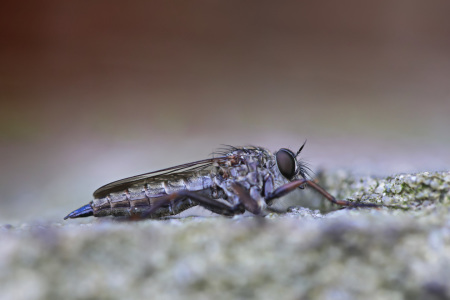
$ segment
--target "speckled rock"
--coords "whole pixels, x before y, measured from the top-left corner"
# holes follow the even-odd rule
[[[325,182],[333,191],[352,199],[402,205],[405,209],[342,209],[328,213],[299,207],[291,207],[286,214],[270,214],[264,218],[252,217],[190,217],[181,219],[126,222],[107,218],[13,225],[0,225],[0,299],[329,299],[448,299],[450,295],[450,209],[448,203],[448,173],[425,173],[413,175],[400,175],[385,179],[340,177],[340,173],[327,174]],[[395,198],[388,202],[384,197]]]
[[[386,178],[364,177],[357,177],[348,172],[343,171],[330,174],[320,174],[324,185],[330,193],[341,199],[356,201],[368,202],[410,210],[424,209],[424,207],[440,205],[450,205],[450,172],[425,172],[414,174],[400,174]]]

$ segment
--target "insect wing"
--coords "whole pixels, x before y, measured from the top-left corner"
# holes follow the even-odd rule
[[[124,190],[129,187],[138,184],[144,184],[151,181],[156,180],[164,180],[164,177],[171,177],[177,174],[198,171],[206,168],[211,166],[215,162],[222,162],[228,158],[224,155],[223,157],[219,157],[201,160],[189,163],[179,165],[155,171],[134,176],[115,181],[111,183],[105,185],[97,189],[94,193],[94,198],[101,198],[106,196],[110,193],[116,192]]]

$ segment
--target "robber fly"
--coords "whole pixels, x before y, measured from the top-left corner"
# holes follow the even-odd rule
[[[303,188],[307,185],[313,188],[331,202],[340,206],[359,207],[378,207],[375,204],[337,200],[315,182],[308,179],[309,168],[298,158],[306,142],[295,153],[283,147],[274,154],[265,148],[252,146],[242,147],[235,147],[229,146],[214,154],[219,156],[180,165],[123,179],[105,185],[94,191],[94,200],[69,214],[63,219],[93,216],[100,217],[111,215],[116,216],[125,216],[141,218],[161,218],[176,215],[187,209],[198,205],[212,212],[227,216],[242,214],[247,211],[255,215],[263,216],[272,211],[271,206],[275,200],[299,188]]]

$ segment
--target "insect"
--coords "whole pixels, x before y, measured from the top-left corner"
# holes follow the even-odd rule
[[[94,200],[69,214],[63,219],[93,216],[100,217],[111,215],[116,216],[125,216],[141,218],[161,218],[176,215],[187,209],[199,205],[215,213],[227,216],[242,214],[247,211],[255,215],[263,216],[272,211],[271,206],[275,200],[299,188],[303,188],[307,185],[314,189],[331,202],[341,206],[356,207],[379,207],[375,204],[345,201],[336,199],[316,183],[307,178],[309,169],[298,157],[305,145],[306,141],[296,153],[283,147],[274,154],[265,148],[252,146],[240,147],[227,146],[214,154],[218,157],[201,160],[127,178],[104,185],[94,192]]]

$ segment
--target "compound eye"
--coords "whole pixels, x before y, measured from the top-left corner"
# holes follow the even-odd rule
[[[286,178],[289,179],[293,178],[295,174],[295,169],[296,165],[295,160],[295,156],[293,152],[288,149],[282,148],[276,153],[276,157],[277,165],[281,174]]]

